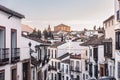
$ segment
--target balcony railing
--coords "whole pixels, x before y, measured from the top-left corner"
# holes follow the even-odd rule
[[[79,69],[79,67],[75,67],[75,69],[72,67],[70,67],[70,71],[75,72],[81,72]]]
[[[11,62],[16,62],[20,60],[20,48],[12,48],[11,55]]]
[[[6,64],[9,63],[9,48],[4,48],[0,49],[0,65]]]
[[[75,70],[78,71],[79,71],[79,67],[76,67]]]
[[[57,71],[57,70],[56,66],[49,65],[48,70],[49,71],[53,70],[56,71]]]

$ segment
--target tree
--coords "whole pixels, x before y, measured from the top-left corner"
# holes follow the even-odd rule
[[[37,32],[35,27],[33,31],[29,36],[32,37],[37,37]]]
[[[37,38],[39,38],[40,40],[41,36],[41,31],[39,29],[37,32]]]
[[[43,31],[44,37],[46,40],[48,37],[48,33],[46,29]]]
[[[51,39],[54,39],[53,33],[52,32]]]

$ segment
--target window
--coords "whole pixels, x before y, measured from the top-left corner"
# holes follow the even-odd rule
[[[110,76],[112,76],[112,66],[110,66]]]
[[[85,70],[87,71],[88,70],[87,61],[86,59],[85,61]]]
[[[120,62],[118,62],[118,78],[120,78]]]
[[[5,48],[5,40],[6,42],[5,37],[5,31],[6,33],[5,27],[1,27],[0,25],[0,48]]]
[[[71,64],[71,70],[74,70],[74,62],[72,60],[70,64]]]
[[[116,49],[119,50],[120,48],[120,32],[116,32],[115,36],[116,34],[116,41],[115,39],[116,43]]]
[[[51,74],[52,78],[51,76],[52,79],[50,80],[53,80],[53,73]]]
[[[71,76],[71,80],[74,80],[72,79],[74,78],[72,74]]]
[[[92,49],[90,49],[90,56],[92,56]]]
[[[52,67],[53,65],[53,60],[52,62]]]
[[[62,70],[64,73],[64,64],[62,64]]]
[[[79,71],[79,61],[76,61],[76,70]]]
[[[97,62],[98,60],[98,48],[94,48],[93,53],[94,60]]]
[[[55,49],[55,58],[57,58],[57,51]]]
[[[48,49],[48,55],[50,55],[50,49]]]
[[[68,80],[68,77],[66,77],[66,80]]]
[[[108,76],[109,75],[108,72],[109,74],[108,69],[108,64],[106,63],[104,64],[105,70],[105,76]]]
[[[68,65],[66,65],[66,74],[68,74]]]
[[[83,74],[83,80],[85,80],[85,74]]]
[[[86,51],[86,57],[87,55],[87,49]]]
[[[1,72],[0,70],[0,80],[5,80],[5,74],[3,69]]]
[[[112,56],[112,42],[104,42],[104,56],[108,58],[111,58]]]
[[[118,9],[117,14],[117,18],[118,22],[120,19],[120,14],[118,13],[120,13]]]
[[[92,70],[93,72],[92,64],[93,63],[89,64],[89,74],[91,78],[93,74]]]
[[[60,69],[60,62],[58,62],[58,69]]]
[[[55,80],[57,80],[57,74],[55,74]]]
[[[11,29],[11,46],[12,48],[16,48],[17,46],[17,30],[15,29]]]
[[[94,75],[96,78],[97,80],[98,76],[98,65],[94,65]]]
[[[35,80],[35,71],[33,69],[33,80]]]
[[[88,75],[86,73],[86,79],[88,79]]]
[[[55,62],[55,67],[57,70],[57,62]]]
[[[75,80],[80,80],[79,74],[78,76],[77,74],[77,79]]]
[[[12,80],[16,80],[17,78],[17,74],[16,67],[14,70],[13,68],[11,72],[12,74]]]
[[[64,76],[63,77],[62,75],[63,79],[64,80]]]
[[[38,49],[38,59],[41,60],[41,49]]]
[[[52,57],[50,58],[53,58],[53,49],[52,52]]]

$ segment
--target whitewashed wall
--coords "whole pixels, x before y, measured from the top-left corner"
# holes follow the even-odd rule
[[[9,19],[7,18],[11,15],[9,14],[7,14],[1,11],[0,12],[0,26],[1,26],[5,27],[6,31],[6,42],[5,40],[6,44],[6,48],[10,48],[11,50],[11,29],[16,29],[17,31],[17,48],[20,48],[20,60],[22,60],[30,58],[29,52],[29,48],[28,43],[30,42],[32,43],[32,47],[36,45],[36,44],[40,44],[37,42],[32,40],[26,39],[28,38],[21,37],[21,19],[18,18],[13,16]],[[7,80],[11,79],[11,67],[16,66],[17,66],[17,76],[18,80],[22,80],[22,62],[19,62],[15,64],[7,64],[4,66],[0,66],[0,70],[5,70],[5,80]],[[9,56],[11,56],[10,54]]]
[[[29,58],[30,58],[30,54],[28,53],[30,53],[29,49],[30,49],[28,45],[30,41],[32,45],[31,48],[32,49],[35,51],[35,47],[36,45],[40,45],[41,43],[27,38],[23,37],[21,37],[21,48],[20,46],[21,50],[21,60],[23,60]],[[33,53],[32,56],[37,57],[38,57],[38,54],[37,53]]]
[[[120,55],[117,54],[120,54],[120,52],[116,50],[114,51],[115,55],[115,76],[116,80],[120,80],[118,78],[118,62],[120,62]],[[115,18],[115,28],[113,29],[120,29],[120,23],[118,21],[117,23],[117,18],[116,13],[119,9],[119,4],[118,0],[114,0],[114,8],[115,12],[114,10],[115,14],[114,12]]]
[[[57,50],[58,48],[58,57],[63,55],[64,54],[68,52],[71,53],[76,54],[80,54],[81,50],[80,51],[81,46],[79,45],[83,42],[74,42],[70,41],[66,43],[59,46],[58,46]]]
[[[6,48],[11,48],[11,29],[16,29],[17,31],[17,47],[20,48],[21,46],[21,19],[20,19],[16,17],[14,17],[14,16],[9,19],[8,20],[8,16],[10,16],[10,14],[7,14],[1,11],[0,12],[0,26],[2,26],[6,28],[6,42],[5,40],[6,44]],[[4,68],[5,72],[5,80],[7,80],[11,79],[11,67],[15,65],[9,64],[8,64],[4,66],[0,66],[0,70],[3,70]],[[17,78],[19,78],[19,80],[23,79],[21,78],[22,76],[22,72],[21,74],[22,68],[21,63],[16,63],[18,64],[14,64],[18,66],[17,69]],[[11,56],[10,54],[9,56]]]

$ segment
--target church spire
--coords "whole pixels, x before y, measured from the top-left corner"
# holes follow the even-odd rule
[[[48,32],[52,31],[51,30],[51,28],[49,24],[48,26]]]

